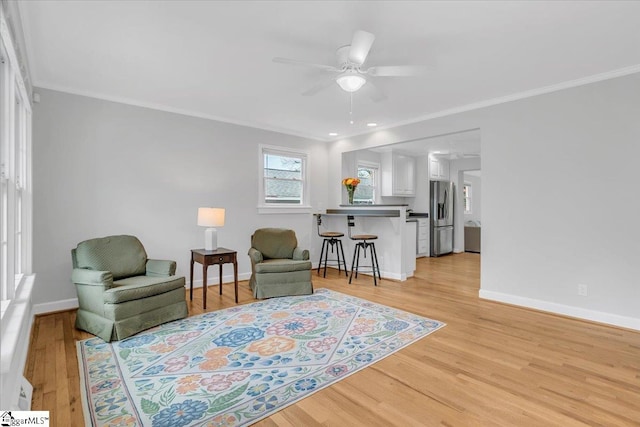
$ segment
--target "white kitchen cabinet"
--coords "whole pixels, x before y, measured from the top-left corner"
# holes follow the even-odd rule
[[[416,162],[415,158],[410,156],[394,152],[382,153],[381,161],[382,176],[381,183],[381,196],[391,196],[414,197],[416,192],[415,188]]]
[[[404,244],[402,260],[403,258],[403,273],[408,277],[413,276],[416,269],[416,258],[415,254],[416,248],[416,235],[417,237],[416,227],[417,223],[413,221],[409,221],[405,223],[404,236]]]
[[[440,159],[429,157],[429,178],[432,180],[449,180],[449,171],[450,167],[449,160],[445,159]]]
[[[430,227],[429,218],[418,218],[417,223],[417,257],[429,256],[430,250],[430,242],[429,237]]]

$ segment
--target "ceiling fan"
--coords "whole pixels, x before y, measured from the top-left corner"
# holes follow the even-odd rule
[[[336,52],[337,66],[317,64],[297,60],[278,57],[273,58],[274,62],[316,68],[333,73],[330,77],[318,83],[303,93],[304,96],[311,96],[328,87],[335,82],[346,92],[356,92],[366,84],[371,87],[369,94],[374,101],[381,101],[387,97],[371,83],[370,77],[396,77],[413,76],[421,74],[426,70],[424,66],[397,65],[391,66],[373,66],[365,69],[361,68],[366,60],[372,45],[375,39],[374,35],[366,31],[358,30],[354,34],[350,45],[339,47]]]

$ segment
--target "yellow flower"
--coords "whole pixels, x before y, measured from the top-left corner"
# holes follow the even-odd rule
[[[342,180],[342,184],[349,189],[355,189],[360,182],[359,178],[348,177],[350,178],[345,178]]]

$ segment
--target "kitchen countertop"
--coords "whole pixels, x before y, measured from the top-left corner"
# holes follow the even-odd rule
[[[400,217],[400,210],[382,209],[373,210],[365,209],[357,209],[327,209],[325,214],[319,214],[322,215],[345,215],[360,216],[383,217]],[[353,207],[352,204],[348,206]]]
[[[340,207],[349,207],[366,208],[370,207],[374,208],[379,207],[406,207],[409,205],[407,204],[358,204],[352,205],[354,204],[341,204]]]

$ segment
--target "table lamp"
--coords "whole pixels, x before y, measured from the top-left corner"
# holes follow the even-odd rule
[[[197,226],[209,227],[205,229],[205,250],[217,250],[217,231],[215,227],[220,227],[224,226],[225,216],[225,209],[223,208],[200,207],[198,210]]]

